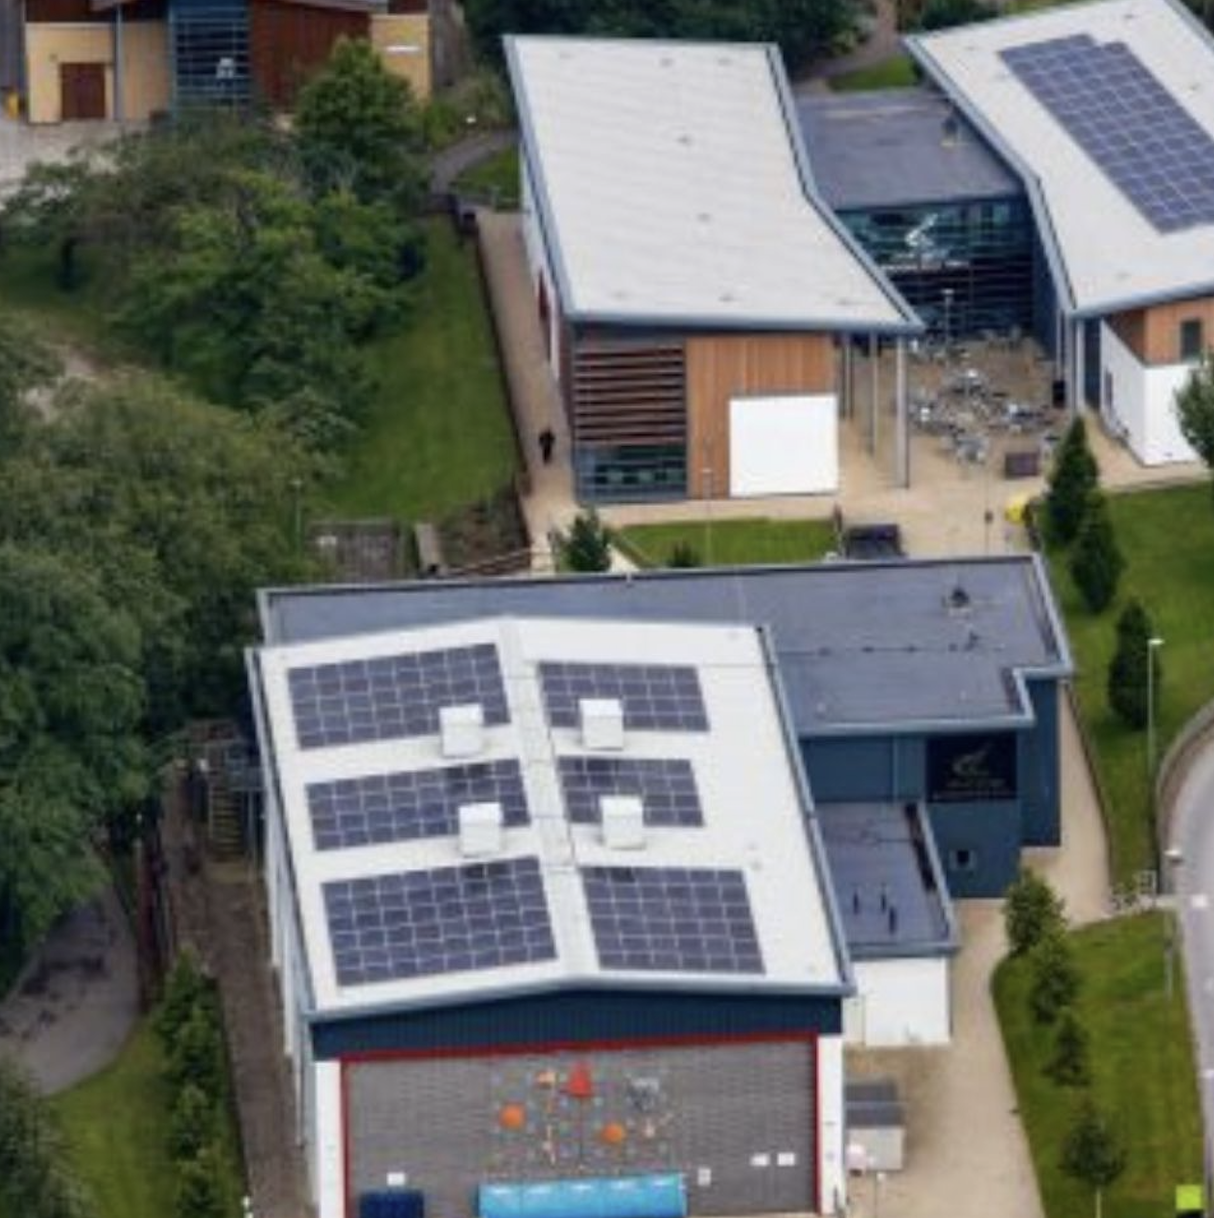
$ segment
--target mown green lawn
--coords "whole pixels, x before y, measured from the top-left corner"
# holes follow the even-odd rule
[[[75,1170],[96,1200],[99,1218],[169,1218],[174,1212],[174,1168],[167,1151],[166,1139],[171,1097],[163,1072],[163,1051],[149,1020],[141,1023],[117,1059],[103,1071],[52,1100],[52,1108],[61,1122]],[[239,1174],[234,1130],[228,1136],[229,1175],[225,1183],[231,1214],[238,1214],[243,1187]]]
[[[1147,914],[1088,927],[1070,935],[1084,979],[1077,1012],[1090,1036],[1094,1094],[1100,1107],[1111,1116],[1129,1151],[1126,1172],[1105,1197],[1104,1218],[1160,1218],[1171,1213],[1172,1190],[1177,1183],[1202,1179],[1201,1126],[1194,1060],[1179,957],[1171,1001],[1165,997],[1164,950],[1165,914]],[[993,979],[995,998],[1048,1218],[1080,1218],[1093,1212],[1093,1195],[1061,1172],[1057,1161],[1079,1093],[1054,1084],[1043,1071],[1052,1048],[1052,1035],[1034,1021],[1026,1006],[1030,969],[1024,960],[1005,960]]]
[[[703,565],[746,565],[816,561],[835,548],[834,528],[830,521],[780,520],[756,518],[714,521],[703,520],[627,527],[618,531],[617,539],[622,549],[642,565],[660,567],[668,564],[672,551],[681,543],[690,546]]]
[[[518,209],[520,198],[520,171],[519,152],[517,145],[494,155],[467,170],[457,178],[454,184],[456,190],[462,193],[476,195],[493,201],[498,208],[505,210]]]
[[[904,88],[911,87],[919,83],[912,59],[904,53],[898,53],[885,60],[854,71],[831,77],[828,82],[832,91],[846,92]]]
[[[1054,586],[1061,602],[1078,669],[1077,687],[1085,719],[1097,747],[1099,771],[1109,800],[1109,828],[1115,876],[1125,881],[1138,869],[1155,866],[1145,733],[1128,730],[1108,709],[1106,695],[1107,668],[1114,649],[1116,616],[1127,598],[1136,595],[1145,605],[1164,644],[1158,655],[1161,675],[1157,704],[1159,758],[1184,724],[1214,693],[1214,502],[1207,484],[1110,496],[1108,505],[1127,565],[1118,602],[1098,618],[1086,612],[1067,573],[1066,554],[1050,555]]]
[[[412,314],[401,332],[375,342],[368,352],[368,362],[379,384],[370,413],[345,462],[345,472],[320,510],[342,517],[393,517],[410,521],[436,518],[489,495],[510,482],[516,469],[516,446],[473,243],[459,244],[447,220],[427,222],[427,264],[417,288]]]

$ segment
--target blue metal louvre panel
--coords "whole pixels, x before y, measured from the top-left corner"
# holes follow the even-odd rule
[[[593,824],[601,822],[600,798],[604,796],[637,796],[643,801],[645,824],[661,827],[694,827],[704,824],[703,812],[692,764],[684,759],[642,759],[596,756],[562,756],[559,760],[559,771],[568,818],[572,823]]]
[[[308,785],[307,796],[316,848],[320,851],[431,837],[452,836],[459,832],[459,807],[472,803],[498,802],[506,827],[530,823],[520,766],[516,760],[501,760],[324,782]]]
[[[539,667],[549,722],[556,727],[577,727],[580,723],[580,701],[584,699],[617,699],[622,703],[626,730],[646,730],[707,731],[709,726],[697,670],[689,666],[560,662],[542,662]]]
[[[475,646],[420,652],[291,669],[288,678],[299,744],[304,749],[396,738],[438,734],[441,707],[475,703],[481,705],[486,726],[510,721],[497,647],[489,643]]]
[[[172,0],[169,9],[174,100],[180,106],[221,104],[238,105],[247,102],[250,94],[249,38],[249,16],[247,0]]]
[[[554,959],[556,951],[538,859],[526,858],[330,882],[322,887],[338,982],[343,987],[457,972],[468,972]]]
[[[743,873],[737,870],[667,868],[588,867],[582,873],[600,966],[606,969],[708,973],[763,974],[764,967]]]
[[[1138,210],[1162,234],[1214,223],[1214,140],[1174,99],[1163,84],[1123,42],[1099,44],[1085,34],[1007,48],[999,54],[1015,75]]]

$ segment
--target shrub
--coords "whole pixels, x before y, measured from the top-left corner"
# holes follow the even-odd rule
[[[1040,1023],[1052,1023],[1067,1008],[1073,1004],[1078,995],[1081,979],[1070,944],[1063,934],[1054,934],[1042,941],[1031,953],[1032,979],[1029,994],[1029,1003],[1034,1018]]]
[[[196,1006],[190,1016],[180,1028],[169,1048],[168,1076],[174,1087],[183,1090],[191,1084],[213,1099],[218,1099],[222,1089],[222,1044],[217,1021],[213,1013],[200,1006]]]
[[[214,1138],[216,1129],[216,1100],[192,1082],[186,1082],[177,1091],[172,1107],[168,1129],[168,1147],[173,1160],[181,1162],[192,1159]]]
[[[1122,611],[1117,622],[1117,646],[1109,666],[1107,680],[1107,695],[1109,706],[1126,725],[1138,731],[1146,727],[1149,714],[1148,698],[1151,682],[1157,691],[1162,675],[1158,655],[1152,655],[1150,641],[1154,632],[1149,616],[1138,600],[1131,600]],[[1153,671],[1148,675],[1148,665],[1153,665]]]
[[[1027,868],[1022,868],[1018,878],[1007,890],[1004,912],[1005,928],[1010,953],[1014,956],[1025,955],[1046,939],[1060,935],[1065,928],[1064,904],[1048,882]]]
[[[1072,1011],[1066,1010],[1062,1014],[1058,1024],[1053,1051],[1046,1071],[1054,1081],[1063,1086],[1078,1087],[1087,1085],[1090,1081],[1089,1036]]]
[[[210,988],[211,984],[203,974],[193,953],[184,950],[178,957],[167,977],[161,1004],[154,1020],[155,1029],[166,1046],[171,1046],[181,1028],[200,1004],[208,1004],[213,1001]]]
[[[1082,599],[1091,613],[1100,613],[1114,600],[1126,562],[1119,548],[1103,496],[1095,492],[1089,496],[1087,508],[1070,563],[1070,572]]]
[[[212,1144],[202,1148],[198,1154],[179,1166],[175,1202],[175,1218],[225,1218],[225,1202],[223,1186],[223,1166],[219,1152]]]
[[[571,571],[588,573],[603,572],[610,570],[613,535],[611,530],[603,524],[594,508],[576,516],[567,533],[556,535],[556,547],[561,567]]]
[[[703,564],[698,551],[689,542],[679,541],[671,549],[668,556],[666,566],[673,569],[685,569],[698,568]]]
[[[1089,448],[1084,420],[1077,418],[1068,430],[1055,458],[1048,480],[1048,489],[1044,504],[1046,530],[1050,540],[1058,544],[1067,545],[1077,537],[1084,519],[1090,496],[1097,489],[1099,477],[1098,466]]]

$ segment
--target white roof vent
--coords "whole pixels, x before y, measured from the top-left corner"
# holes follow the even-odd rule
[[[501,804],[494,802],[485,802],[464,805],[459,808],[459,844],[461,854],[467,857],[481,857],[500,853],[503,842],[503,814]]]
[[[474,756],[484,750],[484,722],[483,709],[480,703],[440,707],[440,730],[442,756],[450,758]]]
[[[583,745],[588,749],[603,751],[617,751],[624,749],[624,716],[622,702],[617,699],[584,699],[579,702]]]
[[[611,850],[635,850],[643,848],[645,841],[644,811],[642,800],[634,796],[602,796],[600,802],[603,842]]]

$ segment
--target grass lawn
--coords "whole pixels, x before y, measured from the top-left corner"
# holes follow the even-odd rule
[[[345,473],[320,510],[343,517],[394,517],[409,521],[438,518],[459,507],[488,496],[510,481],[516,469],[516,447],[490,323],[472,243],[459,246],[447,220],[427,221],[428,264],[418,284],[413,313],[402,332],[378,341],[368,349],[368,360],[379,384],[366,424],[350,450]]]
[[[906,88],[917,84],[918,80],[911,57],[902,53],[898,53],[881,62],[830,78],[829,83],[832,91],[842,92]]]
[[[706,526],[704,520],[628,527],[619,531],[618,539],[622,549],[643,566],[664,566],[677,543],[689,544],[705,565],[745,565],[817,561],[835,547],[834,529],[830,521],[777,520],[757,518],[714,521]]]
[[[165,1144],[171,1093],[163,1075],[163,1052],[149,1019],[142,1022],[114,1063],[82,1084],[53,1099],[52,1108],[60,1119],[77,1173],[96,1198],[99,1218],[165,1218],[173,1213],[174,1169]],[[229,1202],[226,1212],[239,1213],[242,1185],[237,1167],[234,1130],[229,1137],[230,1176],[226,1183]]]
[[[496,206],[505,210],[517,209],[520,199],[520,172],[519,153],[517,145],[494,155],[467,170],[457,178],[454,184],[456,190],[462,193],[488,197],[494,201]]]
[[[1084,980],[1077,1013],[1089,1033],[1094,1096],[1115,1122],[1129,1153],[1126,1172],[1105,1197],[1104,1218],[1137,1218],[1171,1213],[1172,1190],[1177,1183],[1202,1179],[1201,1125],[1191,1038],[1179,958],[1171,1002],[1164,993],[1164,914],[1146,914],[1088,927],[1070,935]],[[1074,1218],[1094,1212],[1092,1194],[1060,1172],[1058,1159],[1077,1096],[1073,1090],[1057,1086],[1042,1071],[1052,1049],[1052,1037],[1034,1022],[1026,1006],[1030,969],[1021,959],[1002,963],[994,979],[995,998],[1048,1218]]]
[[[1161,678],[1157,703],[1159,757],[1187,720],[1214,695],[1214,508],[1209,487],[1204,485],[1110,496],[1108,501],[1118,540],[1128,562],[1118,603],[1097,618],[1089,614],[1080,602],[1066,568],[1066,555],[1051,555],[1053,582],[1064,612],[1079,671],[1077,687],[1085,718],[1097,746],[1099,770],[1111,803],[1109,828],[1116,877],[1125,881],[1138,869],[1154,866],[1145,734],[1127,729],[1109,711],[1106,700],[1107,667],[1114,648],[1116,616],[1127,598],[1135,595],[1145,604],[1158,634],[1166,641],[1159,654]]]

